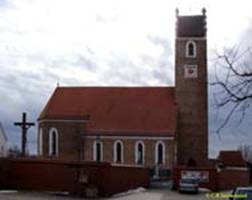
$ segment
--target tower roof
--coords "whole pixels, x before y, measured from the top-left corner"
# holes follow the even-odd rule
[[[205,9],[203,9],[202,12],[204,14],[200,15],[197,15],[179,16],[178,10],[176,11],[177,15],[177,19],[176,32],[177,37],[202,37],[206,36],[206,20]]]

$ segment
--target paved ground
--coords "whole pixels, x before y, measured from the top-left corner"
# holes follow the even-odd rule
[[[188,200],[204,200],[209,199],[206,197],[206,193],[201,192],[198,194],[179,194],[178,192],[174,191],[167,190],[163,189],[161,190],[155,189],[151,190],[148,190],[144,192],[132,194],[124,196],[117,197],[116,199],[129,200],[136,200],[134,199],[141,200]],[[115,198],[111,198],[113,199],[115,200]]]
[[[163,189],[161,190],[155,189],[157,190],[151,189],[153,190],[148,190],[144,192],[140,192],[109,198],[111,200],[115,200],[119,199],[126,200],[188,200],[204,200],[208,199],[205,192],[200,192],[200,193],[196,195],[192,194],[179,194],[176,192]],[[23,191],[21,192],[17,192],[1,193],[0,191],[0,200],[56,200],[60,199],[65,200],[78,200],[81,198],[73,198],[65,196],[53,194],[52,193],[40,192]]]

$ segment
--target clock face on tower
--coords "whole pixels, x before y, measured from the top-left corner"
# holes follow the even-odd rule
[[[184,65],[184,77],[187,78],[196,78],[198,77],[197,66],[198,65]]]

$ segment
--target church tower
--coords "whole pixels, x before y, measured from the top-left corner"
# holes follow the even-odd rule
[[[204,8],[202,11],[202,15],[184,16],[179,16],[178,9],[176,12],[177,17],[175,49],[175,88],[176,101],[178,108],[177,145],[177,163],[181,165],[196,165],[200,166],[206,164],[208,156],[208,108],[207,85],[207,55],[206,12]]]

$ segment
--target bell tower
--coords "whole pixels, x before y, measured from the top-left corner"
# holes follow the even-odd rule
[[[197,165],[199,166],[207,164],[208,154],[208,104],[207,81],[207,46],[206,23],[206,11],[204,8],[201,15],[185,16],[180,16],[178,10],[176,10],[177,19],[176,26],[175,57],[175,92],[178,109],[177,150],[177,163],[181,165]]]

